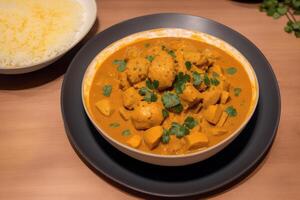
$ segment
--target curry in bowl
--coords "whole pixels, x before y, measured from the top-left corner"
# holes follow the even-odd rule
[[[88,100],[88,108],[90,116],[99,128],[113,139],[129,147],[145,152],[161,155],[180,155],[202,150],[213,146],[225,140],[238,130],[248,117],[253,99],[253,86],[245,69],[241,63],[231,55],[217,47],[203,42],[187,38],[169,37],[161,37],[159,38],[150,38],[136,41],[121,48],[107,57],[97,69],[90,85]]]

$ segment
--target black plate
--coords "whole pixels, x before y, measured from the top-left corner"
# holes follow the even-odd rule
[[[140,192],[159,196],[180,197],[218,192],[223,188],[236,182],[247,175],[262,159],[270,147],[276,134],[280,116],[280,96],[277,81],[270,65],[266,59],[253,43],[237,32],[219,23],[201,17],[179,14],[155,14],[136,18],[115,25],[103,31],[89,41],[78,53],[70,65],[64,79],[61,96],[61,107],[66,130],[69,140],[82,159],[95,171],[101,173],[120,184]],[[94,57],[104,48],[113,42],[133,33],[151,29],[169,27],[182,28],[204,32],[225,40],[241,52],[253,66],[258,78],[260,90],[260,96],[257,108],[251,120],[242,133],[226,148],[215,156],[202,162],[182,167],[164,167],[147,164],[129,157],[118,151],[104,140],[91,124],[84,110],[81,99],[81,83],[86,68]]]

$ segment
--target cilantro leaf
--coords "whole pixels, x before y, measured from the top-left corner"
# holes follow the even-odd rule
[[[180,104],[178,105],[173,107],[169,109],[171,112],[177,113],[181,113],[183,111],[183,107],[182,104]]]
[[[177,94],[181,94],[184,91],[185,87],[185,83],[189,81],[190,81],[190,76],[187,74],[182,73],[184,72],[178,72],[180,73],[176,75],[174,85],[175,90]]]
[[[127,130],[122,131],[122,135],[124,136],[128,136],[132,134],[131,133],[129,129],[125,129]]]
[[[237,71],[238,70],[234,67],[230,67],[226,68],[226,73],[232,75],[234,75]]]
[[[204,82],[206,86],[210,86],[210,80],[207,74],[205,72],[204,77]]]
[[[174,58],[176,57],[175,52],[173,50],[169,50],[168,53],[168,54]]]
[[[234,94],[235,96],[239,96],[242,90],[241,88],[234,88]]]
[[[163,117],[166,118],[170,115],[169,114],[168,110],[164,109],[163,108],[162,113]]]
[[[155,57],[151,55],[147,56],[146,59],[150,62],[152,62],[153,61]]]
[[[184,126],[190,129],[194,128],[198,123],[193,117],[189,116],[185,119],[184,124]]]
[[[195,86],[199,86],[201,84],[202,80],[201,75],[197,72],[195,70],[192,74],[193,80],[193,85]]]
[[[230,106],[226,108],[225,111],[228,115],[228,116],[233,117],[235,117],[237,115],[237,111],[236,110],[233,106]]]
[[[147,102],[156,102],[157,100],[157,96],[154,92],[149,89],[145,87],[141,87],[143,88],[140,88],[139,93],[142,96],[144,96],[143,100]]]
[[[120,124],[116,122],[114,122],[108,125],[112,128],[116,128],[120,126]]]
[[[105,96],[109,97],[111,94],[112,90],[112,86],[110,85],[104,85],[102,89],[102,94]]]
[[[147,79],[146,81],[146,85],[149,89],[154,90],[152,89],[157,89],[159,86],[159,81],[155,80],[152,82],[151,80]]]
[[[185,64],[185,65],[188,71],[189,70],[190,70],[192,66],[191,62],[190,61],[186,61]]]
[[[219,85],[220,81],[216,78],[211,78],[210,80],[211,84],[215,86]]]
[[[184,136],[189,134],[189,129],[186,127],[176,122],[172,122],[171,128],[169,130],[170,134],[176,135],[177,138],[181,138],[184,137]]]
[[[125,71],[126,67],[126,63],[127,64],[125,60],[114,60],[113,63],[114,64],[118,66],[117,69],[120,73],[121,72]]]
[[[164,144],[165,144],[169,143],[170,139],[169,131],[165,129],[163,130],[163,134],[161,138],[161,142]]]
[[[175,106],[180,105],[180,99],[178,95],[170,92],[164,92],[162,96],[162,101],[164,105],[164,107],[168,108],[166,109],[171,108]]]

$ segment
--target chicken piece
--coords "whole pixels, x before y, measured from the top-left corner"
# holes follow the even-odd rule
[[[159,81],[159,85],[158,89],[162,90],[171,86],[175,78],[175,71],[174,62],[171,56],[169,55],[165,52],[161,52],[161,54],[156,56],[154,60],[152,62],[150,67],[149,68],[149,75],[148,73],[149,78],[153,81],[155,80]]]
[[[148,73],[148,69],[150,64],[148,60],[144,58],[133,58],[135,59],[130,59],[127,64],[127,70],[126,68],[127,77],[128,81],[132,84],[135,84],[146,79]]]
[[[141,99],[141,97],[138,93],[137,90],[136,90],[132,87],[129,88],[122,93],[123,106],[128,109],[131,110],[132,110]]]
[[[217,124],[218,127],[222,127],[225,123],[228,117],[228,114],[225,112],[223,112],[218,123]]]
[[[190,134],[185,137],[185,138],[187,142],[188,150],[190,150],[197,149],[203,147],[207,147],[209,140],[208,142],[208,137],[204,134],[200,132],[196,131],[192,131]]]
[[[132,46],[128,47],[127,46],[125,53],[125,57],[129,59],[133,59],[139,57],[141,53],[141,51],[138,47]]]
[[[161,136],[163,135],[163,130],[162,126],[154,126],[156,127],[149,128],[149,129],[145,131],[143,138],[144,138],[144,141],[149,148],[152,149],[153,149],[159,144]]]
[[[188,102],[190,106],[191,106],[200,101],[201,97],[202,97],[200,92],[190,83],[186,83],[185,85],[185,89],[184,89],[182,94],[180,94],[180,96],[184,101]]]
[[[193,51],[186,51],[188,52],[184,52],[184,59],[187,61],[189,61],[197,66],[199,66],[204,65],[207,61],[205,57],[199,52]]]
[[[154,126],[157,126],[161,124],[164,118],[162,114],[162,111],[163,107],[161,103],[157,102],[153,103],[148,103],[143,101],[141,102],[140,102],[133,112],[131,116],[132,121],[135,128],[139,130],[144,130],[150,128]]]
[[[128,121],[130,118],[130,116],[128,112],[130,112],[126,110],[122,107],[119,108],[119,113],[122,118],[126,121]]]
[[[229,97],[229,92],[225,91],[223,91],[221,92],[221,96],[220,103],[223,104],[224,104],[228,101]]]
[[[215,105],[219,100],[221,95],[221,91],[217,89],[213,90],[207,91],[203,93],[202,92],[203,100],[203,105],[205,108],[209,106],[210,105]]]
[[[129,88],[130,86],[130,84],[127,79],[127,75],[124,71],[123,73],[119,73],[118,77],[119,81],[119,88],[124,91],[125,90]]]
[[[204,118],[209,122],[215,125],[217,124],[220,119],[221,116],[223,111],[222,110],[221,106],[219,105],[210,105],[204,112]]]
[[[185,65],[185,62],[182,51],[176,51],[176,58],[175,69],[177,73],[182,72],[183,72],[185,75],[188,71]]]
[[[227,133],[228,131],[222,128],[212,128],[210,131],[212,135],[217,136],[222,135]]]
[[[161,54],[162,51],[163,53],[162,47],[159,45],[154,45],[156,46],[152,46],[147,49],[147,54],[150,55],[155,56],[155,57],[160,54]]]
[[[102,114],[106,116],[110,116],[112,114],[112,110],[110,101],[107,99],[103,99],[101,100],[96,103],[96,107]]]
[[[136,135],[132,136],[132,137],[128,139],[126,143],[130,146],[134,148],[138,148],[140,146],[142,138],[141,140],[141,136],[137,135]]]

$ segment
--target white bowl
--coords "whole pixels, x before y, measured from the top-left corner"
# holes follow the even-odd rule
[[[75,0],[77,1],[82,5],[84,12],[84,17],[82,25],[79,31],[75,37],[74,42],[68,48],[63,51],[62,51],[57,55],[53,57],[48,58],[47,60],[43,60],[40,62],[33,65],[30,65],[13,68],[5,68],[0,66],[0,74],[21,74],[31,72],[45,67],[51,64],[56,61],[60,58],[82,40],[92,27],[96,19],[97,13],[97,6],[95,0]]]
[[[223,149],[237,137],[249,121],[254,112],[257,105],[259,93],[259,88],[257,78],[255,73],[249,62],[247,60],[241,53],[229,44],[220,39],[205,33],[197,32],[183,29],[166,28],[162,29],[149,30],[144,32],[140,32],[126,37],[113,43],[100,52],[94,59],[88,67],[85,73],[82,84],[82,99],[85,110],[90,120],[102,136],[111,144],[119,150],[128,155],[134,158],[148,163],[166,166],[180,166],[195,163],[206,159],[214,155]],[[191,153],[180,155],[160,155],[144,152],[130,147],[117,141],[104,131],[93,119],[89,102],[89,96],[91,84],[98,69],[105,60],[113,53],[123,47],[138,40],[153,38],[158,38],[160,37],[178,37],[187,38],[207,43],[217,47],[234,57],[242,64],[249,77],[252,87],[252,98],[250,108],[244,121],[237,130],[228,137],[219,143],[209,148]]]

